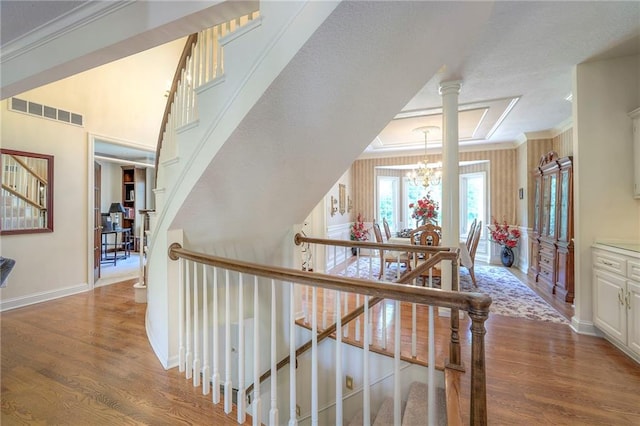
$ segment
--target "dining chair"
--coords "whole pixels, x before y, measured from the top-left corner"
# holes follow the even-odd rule
[[[409,270],[411,269],[409,261],[409,257],[408,253],[404,252],[389,251],[382,249],[379,250],[380,256],[380,272],[379,277],[381,280],[384,276],[384,272],[387,266],[393,263],[397,263],[399,268],[403,263]],[[384,243],[381,230],[378,223],[374,221],[373,226],[374,233],[377,243]]]
[[[387,241],[391,238],[391,234],[388,222],[387,222],[386,218],[383,218],[383,225]]]
[[[460,262],[461,266],[466,267],[468,270],[472,280],[474,287],[477,287],[477,284],[474,272],[475,256],[482,231],[482,221],[478,221],[477,223],[472,237],[471,244],[468,250],[468,256],[464,255],[460,255]]]
[[[440,244],[441,234],[432,228],[428,229],[424,229],[420,230],[416,235],[415,239],[412,239],[413,244],[425,246],[439,246]],[[420,276],[423,280],[423,285],[426,285],[426,280],[431,274],[431,277],[441,277],[441,270],[438,265],[429,270],[424,272]],[[417,268],[421,264],[431,257],[431,253],[415,253],[414,268]],[[423,228],[429,227],[427,225],[423,225]]]
[[[475,217],[470,226],[467,234],[467,238],[465,244],[468,250],[470,250],[471,244],[471,243],[475,229],[477,222],[477,217],[476,219]]]

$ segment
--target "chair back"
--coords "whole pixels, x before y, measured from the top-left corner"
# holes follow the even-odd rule
[[[419,242],[420,245],[431,246],[440,246],[440,236],[437,232],[432,230],[427,230],[429,231],[424,231],[420,233]]]
[[[388,240],[391,238],[391,234],[388,222],[387,222],[386,218],[383,218],[383,224],[386,237],[387,241]]]
[[[477,222],[477,218],[474,218],[469,228],[467,235],[466,243],[465,244],[468,250],[470,251],[471,245],[472,240],[474,235],[475,229]]]
[[[377,243],[382,243],[383,241],[383,239],[381,231],[378,223],[374,221],[373,223],[373,227],[374,233],[376,240]]]
[[[477,225],[476,225],[474,234],[471,242],[471,246],[469,250],[469,253],[472,261],[474,262],[475,258],[475,256],[479,241],[481,233],[482,233],[482,221],[478,221]]]

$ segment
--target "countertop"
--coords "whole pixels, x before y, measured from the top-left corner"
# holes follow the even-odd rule
[[[640,255],[640,241],[636,242],[629,242],[601,241],[596,241],[596,245],[611,247],[616,249],[628,251],[633,252]]]

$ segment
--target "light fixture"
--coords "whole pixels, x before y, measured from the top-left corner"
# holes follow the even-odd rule
[[[424,133],[425,141],[425,154],[424,161],[419,161],[417,169],[415,169],[407,173],[407,177],[417,186],[423,186],[426,190],[430,187],[439,185],[441,181],[442,173],[437,167],[433,167],[428,164],[427,152],[428,138],[429,133],[439,130],[440,128],[436,126],[425,126],[413,130]]]
[[[109,212],[110,214],[114,215],[113,225],[115,230],[119,230],[120,228],[120,214],[125,213],[125,209],[121,203],[112,203],[110,207]]]

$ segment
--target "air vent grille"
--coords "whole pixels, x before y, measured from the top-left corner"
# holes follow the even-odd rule
[[[83,126],[83,115],[75,113],[25,100],[13,97],[9,105],[10,110],[49,119],[66,123],[78,126]]]

